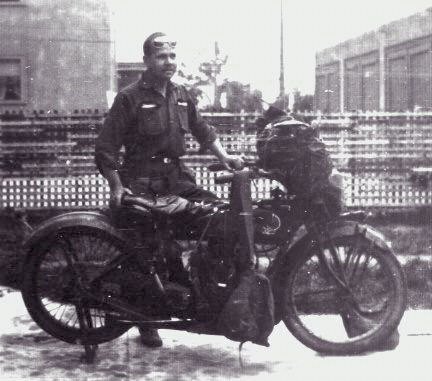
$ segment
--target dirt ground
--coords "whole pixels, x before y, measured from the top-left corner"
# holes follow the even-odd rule
[[[356,356],[326,356],[315,352],[304,346],[291,335],[282,323],[276,326],[271,336],[269,348],[246,343],[239,354],[238,343],[219,336],[201,335],[178,331],[164,330],[159,331],[165,344],[161,348],[149,349],[140,345],[137,328],[133,328],[116,340],[100,345],[94,364],[86,364],[79,360],[84,350],[78,345],[70,345],[48,336],[32,320],[26,310],[19,293],[5,291],[0,301],[2,316],[0,327],[0,380],[60,380],[112,381],[119,380],[184,381],[188,380],[211,381],[233,380],[244,381],[278,381],[282,380],[299,381],[311,380],[332,381],[380,381],[384,380],[401,381],[409,380],[430,381],[430,350],[432,343],[431,323],[432,310],[411,310],[406,312],[399,327],[400,342],[396,350],[373,352]]]

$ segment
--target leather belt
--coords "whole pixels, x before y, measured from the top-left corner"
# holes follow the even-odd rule
[[[151,162],[157,162],[167,164],[176,163],[180,162],[178,158],[173,158],[165,156],[155,155],[157,156],[152,156],[150,159]]]

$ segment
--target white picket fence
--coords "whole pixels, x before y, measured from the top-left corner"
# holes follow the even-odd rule
[[[97,172],[93,162],[93,145],[97,130],[102,121],[102,115],[58,115],[34,116],[18,120],[0,120],[0,160],[2,164],[0,186],[0,208],[9,207],[27,209],[52,208],[70,209],[106,207],[109,196],[109,190],[106,182]],[[411,113],[369,113],[358,115],[337,114],[328,116],[307,115],[318,127],[336,166],[344,176],[344,193],[346,206],[354,208],[393,209],[413,208],[432,205],[432,187],[421,188],[410,180],[411,171],[413,167],[432,165],[432,113],[415,114]],[[221,142],[229,152],[253,158],[256,154],[254,121],[257,114],[239,114],[217,113],[203,116],[218,129]],[[186,143],[191,154],[184,159],[195,172],[198,184],[221,197],[227,197],[230,185],[216,185],[213,180],[214,174],[206,170],[207,164],[213,160],[210,156],[197,156],[198,144],[189,136]],[[278,184],[266,180],[260,180],[251,188],[254,199],[269,197],[270,189]]]

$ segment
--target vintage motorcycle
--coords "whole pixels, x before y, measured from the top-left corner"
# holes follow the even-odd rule
[[[29,313],[37,324],[49,334],[65,342],[90,346],[113,340],[135,325],[203,333],[218,334],[212,319],[201,317],[196,301],[204,297],[212,313],[206,316],[217,316],[236,284],[239,259],[246,254],[254,253],[257,270],[266,274],[271,282],[275,303],[275,322],[283,322],[291,333],[306,346],[318,352],[338,354],[358,353],[369,350],[390,336],[398,326],[406,306],[406,288],[404,274],[390,246],[381,233],[364,222],[365,213],[359,212],[328,216],[323,205],[316,204],[307,208],[283,186],[274,186],[270,198],[252,202],[250,196],[251,182],[263,177],[274,179],[273,173],[252,164],[245,169],[214,177],[216,183],[232,183],[230,202],[214,201],[202,204],[193,203],[174,196],[156,199],[126,195],[120,208],[96,211],[79,211],[66,213],[47,220],[34,230],[27,243],[28,252],[23,269],[22,296]],[[249,230],[240,218],[252,218],[253,232]]]

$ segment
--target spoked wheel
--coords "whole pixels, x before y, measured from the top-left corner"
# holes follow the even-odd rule
[[[380,248],[361,235],[338,237],[329,242],[324,243],[320,254],[316,246],[311,247],[299,256],[287,276],[283,295],[284,321],[288,329],[305,345],[319,352],[337,354],[350,354],[363,352],[369,350],[390,336],[400,322],[406,306],[406,291],[404,274],[395,256],[390,252]]]
[[[22,295],[26,306],[33,320],[45,331],[55,337],[68,343],[91,344],[97,344],[112,340],[123,334],[129,327],[112,319],[99,301],[85,295],[83,291],[88,285],[89,280],[101,270],[108,261],[122,252],[122,247],[120,243],[107,234],[88,228],[64,230],[53,235],[32,250],[31,256],[25,266],[23,278]]]

